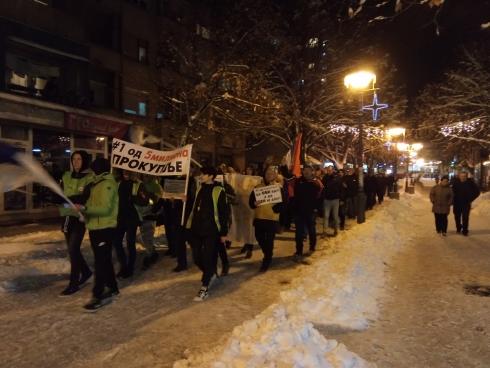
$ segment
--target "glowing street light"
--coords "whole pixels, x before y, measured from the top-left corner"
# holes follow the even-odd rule
[[[398,137],[404,135],[405,135],[406,129],[401,127],[393,127],[386,130],[386,133],[388,137]]]
[[[357,222],[362,224],[365,220],[365,212],[366,196],[364,190],[364,174],[363,169],[364,165],[363,140],[363,123],[361,118],[358,123],[359,136],[358,141],[357,163],[358,169],[358,184],[357,207]],[[361,93],[367,90],[373,90],[376,82],[376,75],[369,71],[358,71],[353,73],[346,75],[344,79],[344,84],[347,89],[353,92],[357,92]]]
[[[411,149],[415,151],[418,151],[422,149],[423,148],[423,144],[421,143],[414,143],[411,145]]]
[[[401,142],[400,142],[396,144],[396,149],[399,151],[405,152],[409,151],[409,144]]]
[[[374,86],[376,81],[376,75],[369,71],[359,71],[354,73],[348,74],[344,79],[344,84],[347,89],[354,90],[364,90],[368,89],[368,87],[372,86],[374,90]]]

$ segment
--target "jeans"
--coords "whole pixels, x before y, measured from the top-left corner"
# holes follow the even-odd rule
[[[152,220],[143,220],[141,226],[140,224],[140,229],[142,241],[147,255],[152,255],[154,252],[155,254],[154,237],[156,225],[156,221]]]
[[[111,290],[117,290],[118,288],[113,266],[112,261],[112,243],[114,236],[114,229],[110,228],[95,230],[89,231],[89,235],[92,249],[94,254],[95,262],[95,281],[93,289],[93,297],[98,299],[102,298],[106,285]]]
[[[442,214],[434,213],[435,218],[435,222],[436,230],[438,233],[447,233],[448,221],[448,214]]]
[[[70,273],[70,280],[69,285],[73,287],[78,287],[81,276],[86,276],[92,273],[81,252],[81,245],[85,232],[85,224],[79,221],[78,218],[71,216],[66,216],[63,225],[63,231],[67,245],[71,268]]]
[[[345,203],[347,216],[351,219],[355,218],[357,213],[356,201],[356,197],[347,197]]]
[[[334,223],[334,228],[337,229],[339,225],[339,205],[340,200],[338,199],[335,199],[331,200],[324,200],[323,203],[324,214],[323,223],[323,229],[324,231],[328,228],[330,215],[332,212],[332,215]]]
[[[120,271],[133,272],[136,259],[136,234],[138,225],[129,223],[119,223],[115,231],[114,243],[114,247],[116,251],[117,256],[120,267]],[[127,251],[128,255],[126,257],[126,253],[123,247],[123,240],[125,234],[126,236],[126,243]]]
[[[463,233],[468,232],[469,220],[470,211],[471,207],[471,204],[463,205],[457,205],[455,204],[453,208],[454,216],[455,220],[456,228],[458,232],[463,231]]]
[[[295,227],[296,255],[303,255],[303,241],[305,234],[305,230],[308,232],[310,248],[310,250],[315,250],[316,246],[316,221],[314,213],[309,213],[305,214],[300,214],[296,216],[295,221]]]
[[[202,281],[202,286],[207,287],[213,275],[216,274],[218,253],[218,243],[220,242],[219,235],[202,236],[191,233],[190,236],[190,240],[194,262],[203,273],[201,281]]]

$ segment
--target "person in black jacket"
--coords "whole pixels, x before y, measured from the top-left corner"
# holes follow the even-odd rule
[[[468,172],[460,172],[457,178],[454,179],[452,186],[454,195],[453,200],[454,202],[453,209],[457,232],[461,233],[465,236],[468,236],[469,217],[471,208],[471,204],[480,194],[480,190],[474,181],[470,178],[468,178]]]
[[[371,210],[373,208],[376,203],[376,178],[374,175],[373,171],[370,169],[367,174],[364,178],[364,190],[366,194],[367,199],[366,200],[366,208],[367,210]]]
[[[355,218],[357,213],[356,204],[356,200],[358,193],[358,178],[353,169],[348,167],[346,174],[343,179],[344,184],[345,182],[346,193],[345,204],[347,216],[351,219]]]
[[[187,228],[190,229],[190,240],[194,261],[203,273],[201,281],[202,285],[194,301],[204,301],[208,296],[209,287],[216,276],[216,272],[218,253],[218,242],[225,243],[228,232],[229,217],[225,189],[219,184],[214,182],[217,172],[215,168],[209,167],[202,167],[200,176],[201,186],[196,194],[196,198],[194,202],[192,210],[187,223]]]
[[[345,228],[345,221],[347,212],[346,209],[347,187],[347,185],[344,180],[345,176],[344,170],[342,169],[338,170],[338,175],[340,183],[340,188],[339,209],[338,214],[340,222],[340,230],[344,230]]]
[[[376,177],[376,192],[379,204],[382,204],[385,196],[388,184],[387,179],[384,173],[378,173]]]
[[[116,252],[120,268],[116,276],[119,278],[128,278],[133,275],[136,258],[136,237],[137,229],[141,222],[138,214],[134,206],[134,199],[137,193],[135,192],[137,183],[136,174],[123,170],[120,177],[120,181],[118,186],[119,204],[117,223],[117,227],[115,232],[113,245]],[[123,241],[125,235],[126,240],[127,256],[123,246]]]
[[[322,181],[324,189],[323,190],[323,212],[324,216],[323,220],[323,233],[325,236],[329,223],[330,215],[332,215],[334,227],[334,236],[336,236],[338,231],[339,219],[338,212],[339,214],[340,196],[341,187],[342,185],[341,180],[335,173],[332,166],[326,168],[326,173],[323,178]]]
[[[323,189],[322,183],[314,177],[313,167],[306,165],[303,169],[303,176],[296,180],[294,184],[294,196],[292,199],[292,204],[295,217],[295,232],[296,250],[295,257],[299,260],[303,255],[303,243],[305,234],[305,230],[308,232],[310,248],[310,252],[314,252],[316,248],[316,222],[314,210],[315,210]]]

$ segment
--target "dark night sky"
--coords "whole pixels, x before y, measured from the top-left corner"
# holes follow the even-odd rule
[[[446,0],[437,17],[440,32],[439,37],[436,32],[436,26],[434,22],[435,9],[431,9],[426,6],[416,6],[399,16],[388,25],[384,33],[390,35],[387,39],[389,51],[391,51],[399,70],[400,82],[405,82],[407,86],[407,94],[410,98],[415,97],[426,84],[433,82],[437,82],[448,68],[456,64],[460,55],[458,48],[462,45],[468,45],[472,42],[485,43],[490,46],[488,42],[490,38],[490,29],[482,30],[480,25],[490,21],[490,0]]]

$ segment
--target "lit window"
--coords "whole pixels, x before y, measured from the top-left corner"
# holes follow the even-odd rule
[[[148,61],[148,42],[143,40],[138,40],[138,61],[142,63],[147,63]]]
[[[319,39],[315,37],[316,38],[311,38],[308,40],[307,47],[310,48],[314,48],[318,46]]]
[[[315,63],[309,63],[308,65],[308,69],[310,69],[310,70],[314,68],[315,67]]]
[[[147,114],[147,103],[145,102],[139,102],[138,105],[138,115],[142,116],[146,116]]]

